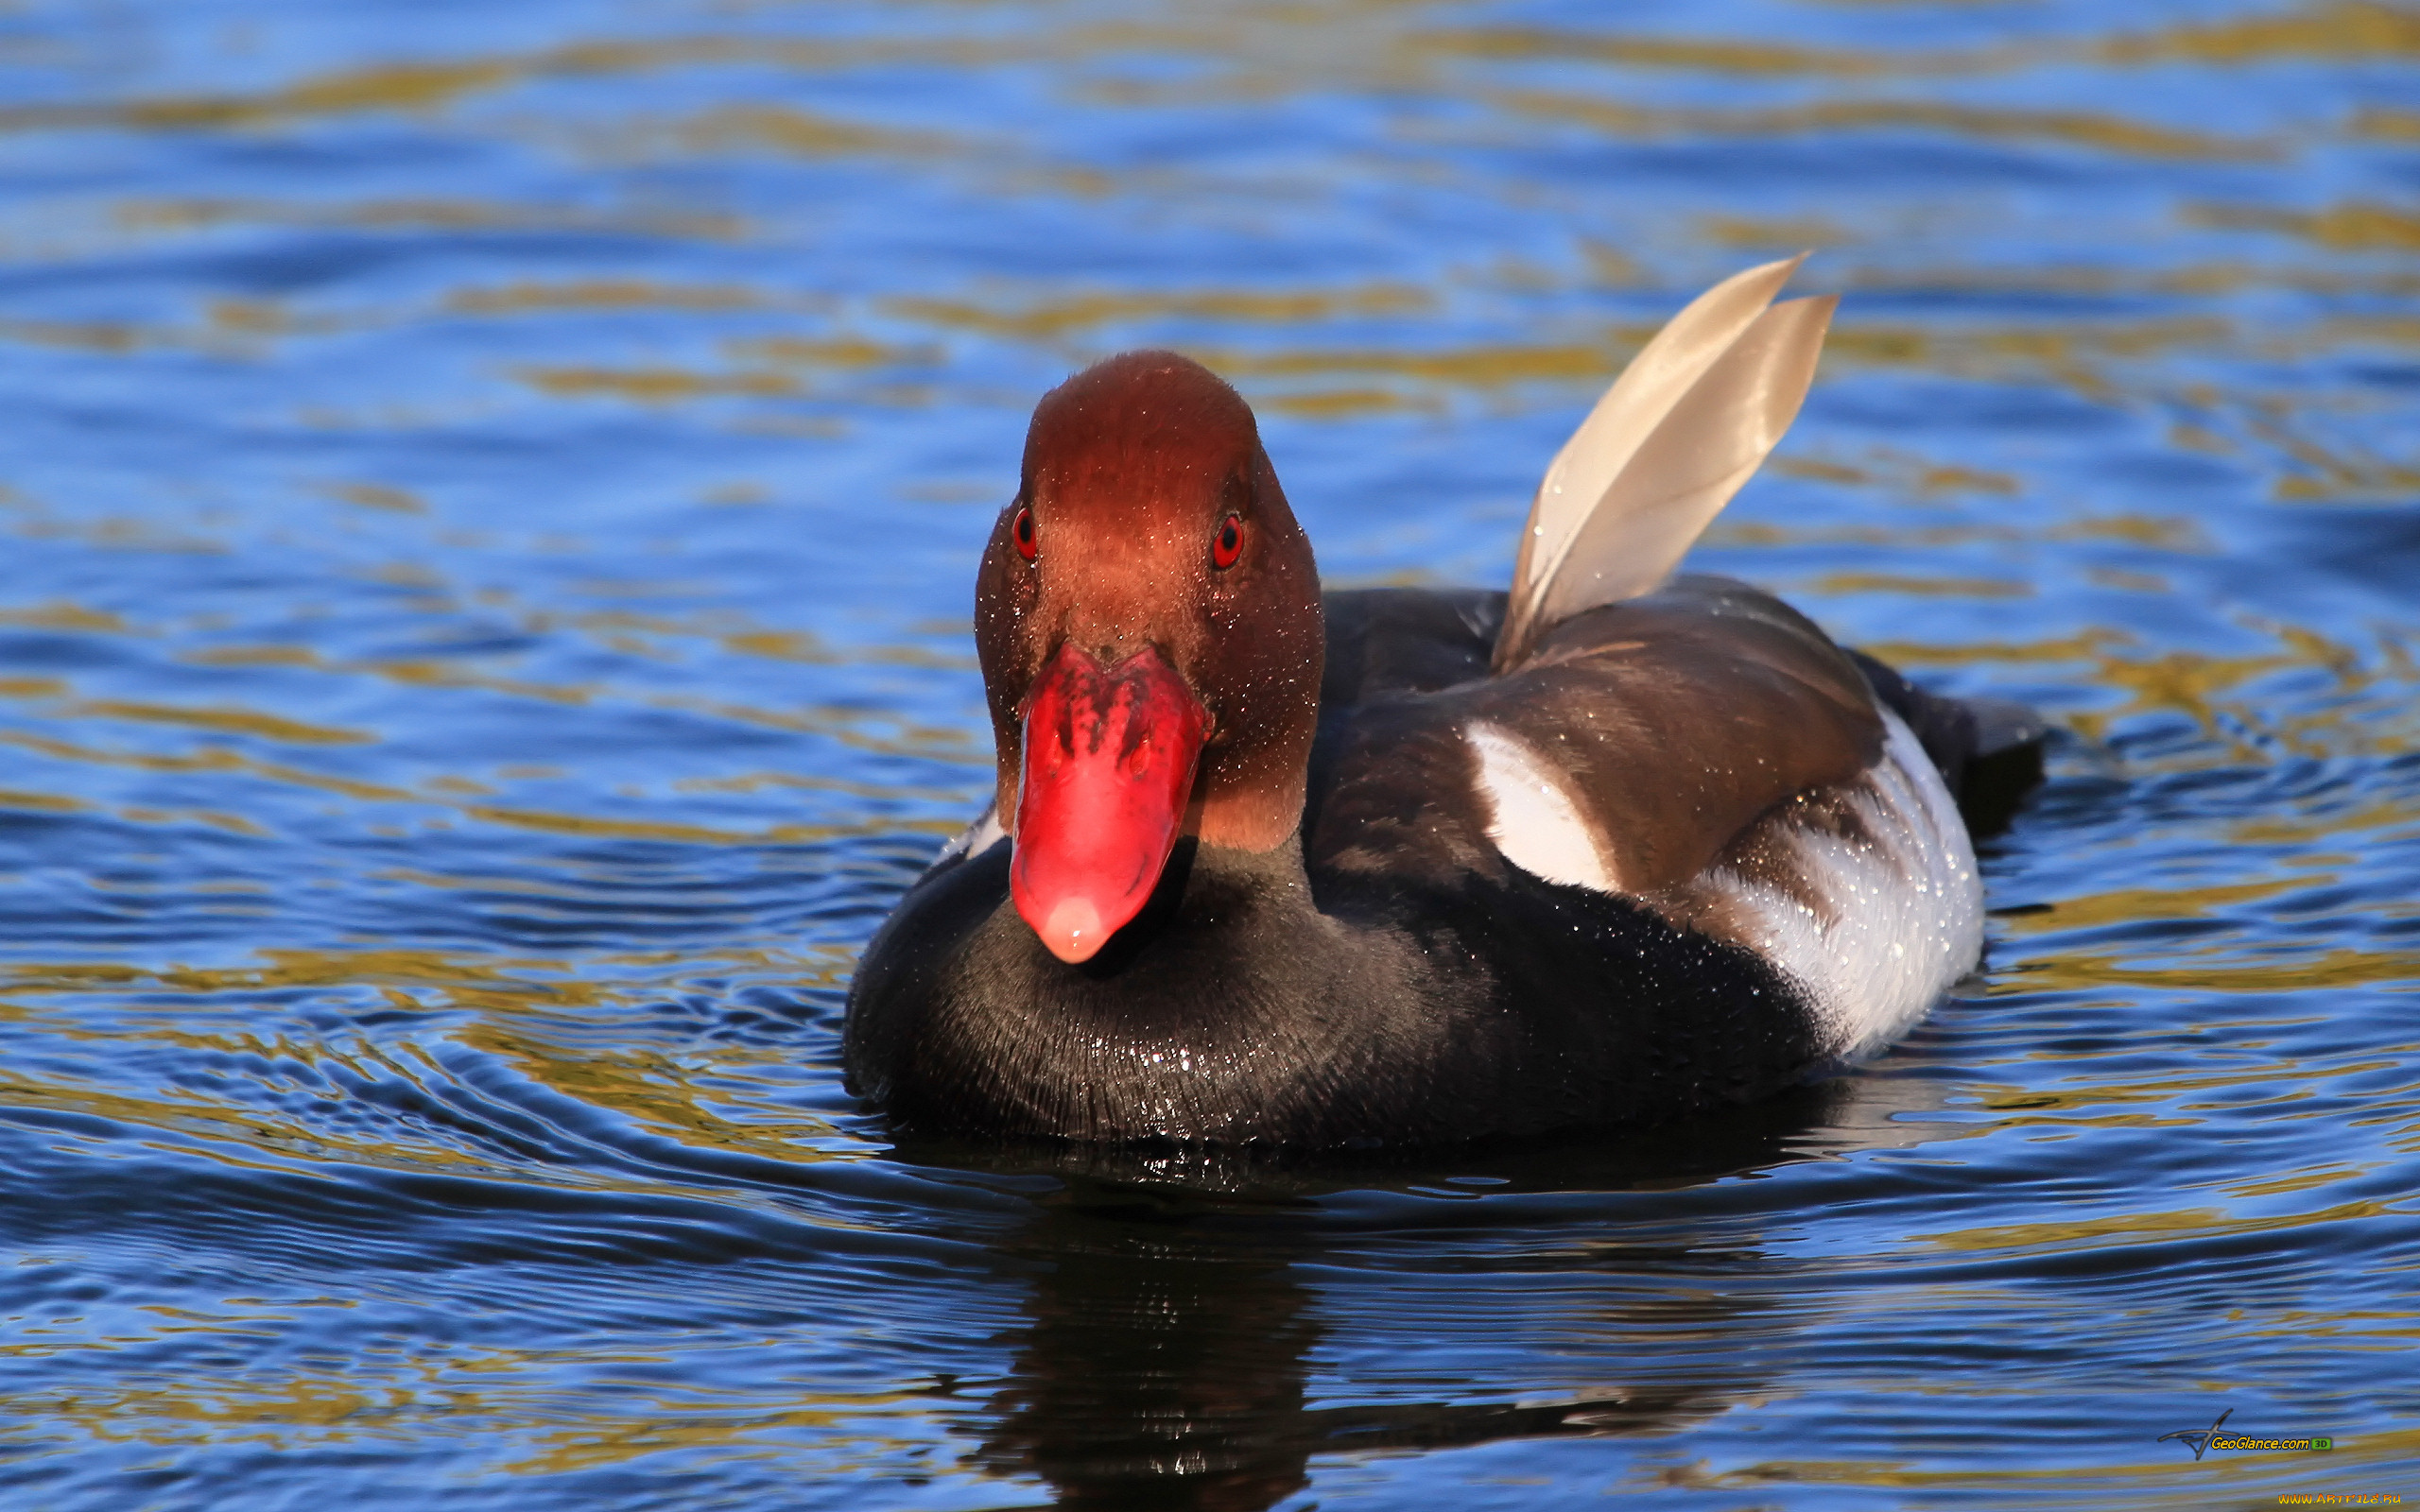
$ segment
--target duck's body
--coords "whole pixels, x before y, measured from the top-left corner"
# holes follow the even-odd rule
[[[1317,595],[1307,553],[1238,400],[1183,359],[1142,353],[1080,374],[1038,411],[1022,490],[995,531],[979,592],[978,631],[1000,743],[1000,801],[915,885],[868,949],[851,994],[845,1057],[855,1089],[914,1127],[1100,1141],[1156,1138],[1303,1146],[1434,1142],[1660,1119],[1763,1093],[1887,1045],[1978,961],[1981,888],[1952,790],[1969,759],[2013,738],[1848,655],[1779,600],[1727,579],[1685,578],[1638,591],[1574,594],[1565,574],[1523,572],[1512,594],[1383,590]],[[1805,373],[1755,436],[1745,476],[1795,410]],[[1799,306],[1762,312],[1769,289],[1708,363]],[[1597,527],[1583,509],[1562,543]]]

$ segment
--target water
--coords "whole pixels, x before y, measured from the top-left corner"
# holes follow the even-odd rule
[[[1727,0],[1605,10],[1579,4],[312,4],[300,0],[19,0],[0,11],[0,1501],[37,1509],[1345,1506],[1983,1507],[2256,1506],[2293,1492],[2420,1494],[2420,584],[2419,13],[2385,6]],[[1538,1152],[1287,1173],[1068,1163],[892,1142],[838,1086],[838,1022],[854,956],[898,891],[988,788],[988,737],[967,635],[975,558],[1038,392],[1090,357],[1147,342],[1185,347],[1242,385],[1331,580],[1498,583],[1542,463],[1623,355],[1689,294],[1742,265],[1806,247],[1802,289],[1846,295],[1825,368],[1794,435],[1701,552],[1944,687],[2028,697],[2063,728],[2048,787],[1985,860],[1995,915],[1987,977],[1862,1074],[1700,1125]],[[2330,1454],[2190,1453],[2162,1433],[2227,1426],[2337,1439]]]

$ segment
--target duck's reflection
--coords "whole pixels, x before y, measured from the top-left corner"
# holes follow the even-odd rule
[[[994,1467],[1037,1472],[1059,1489],[1062,1505],[1259,1510],[1305,1485],[1305,1359],[1322,1332],[1285,1261],[1249,1252],[1221,1254],[1216,1246],[1103,1234],[1058,1249],[1033,1293],[1011,1383],[994,1400],[998,1421],[984,1449]]]
[[[1066,1506],[1258,1512],[1305,1486],[1313,1455],[1431,1450],[1512,1437],[1640,1433],[1673,1427],[1755,1387],[1752,1352],[1728,1348],[1775,1306],[1774,1260],[1728,1226],[1718,1233],[1679,1224],[1627,1225],[1585,1203],[1586,1193],[1635,1194],[1679,1188],[1850,1145],[1940,1137],[1943,1125],[1888,1121],[1931,1083],[1850,1078],[1716,1119],[1593,1143],[1454,1160],[1450,1166],[1283,1173],[1163,1155],[1010,1157],[930,1146],[902,1153],[944,1163],[1052,1169],[1064,1182],[997,1254],[1030,1287],[1009,1381],[989,1400],[982,1459],[994,1471],[1040,1475]],[[1305,1383],[1334,1304],[1314,1278],[1322,1265],[1349,1266],[1368,1278],[1378,1239],[1409,1267],[1355,1315],[1392,1314],[1409,1340],[1425,1348],[1472,1319],[1454,1315],[1455,1263],[1491,1271],[1545,1270],[1591,1279],[1587,1314],[1546,1318],[1548,1327],[1616,1340],[1634,1375],[1528,1400],[1406,1402],[1310,1406]],[[1419,1188],[1449,1178],[1480,1184],[1498,1203],[1417,1202]],[[1433,1221],[1444,1267],[1419,1263],[1423,1242],[1400,1227],[1407,1199]],[[1394,1218],[1356,1219],[1354,1193],[1394,1193]],[[1540,1199],[1498,1239],[1491,1211],[1525,1193]],[[1436,1396],[1504,1396],[1503,1382],[1438,1382]],[[1473,1225],[1489,1237],[1474,1256]],[[1422,1320],[1422,1297],[1442,1311]]]

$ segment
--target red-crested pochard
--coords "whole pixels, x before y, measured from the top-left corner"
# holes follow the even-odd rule
[[[2022,785],[2041,730],[2020,710],[1927,696],[1754,587],[1672,570],[1796,416],[1836,301],[1772,302],[1796,259],[1743,271],[1690,303],[1638,354],[1548,467],[1523,536],[1512,591],[1321,590],[1314,561],[1242,398],[1202,366],[1168,352],[1127,352],[1080,372],[1043,398],[1030,423],[1018,490],[994,524],[978,574],[975,629],[997,747],[996,803],[910,888],[865,953],[849,999],[844,1055],[852,1089],[908,1127],[1095,1141],[1167,1140],[1305,1147],[1428,1143],[1654,1120],[1759,1094],[1879,1051],[1979,962],[1983,897],[1958,789],[1985,765]]]

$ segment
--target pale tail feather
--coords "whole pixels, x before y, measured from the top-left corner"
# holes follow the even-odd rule
[[[1495,661],[1499,671],[1517,663],[1549,626],[1582,610],[1647,592],[1666,580],[1699,534],[1753,472],[1793,421],[1813,373],[1836,300],[1805,300],[1766,307],[1804,256],[1746,270],[1708,291],[1675,317],[1627,368],[1550,465],[1530,516]]]
[[[1550,462],[1537,493],[1521,540],[1499,653],[1512,647],[1515,638],[1509,631],[1534,627],[1547,586],[1556,576],[1583,524],[1606,497],[1639,447],[1704,373],[1769,305],[1806,254],[1749,268],[1715,285],[1676,314],[1636,354]]]
[[[1789,301],[1765,311],[1714,365],[1639,448],[1599,507],[1582,523],[1562,565],[1545,586],[1540,621],[1547,626],[1582,610],[1651,591],[1665,580],[1707,524],[1760,465],[1794,419],[1807,388],[1837,299]]]

